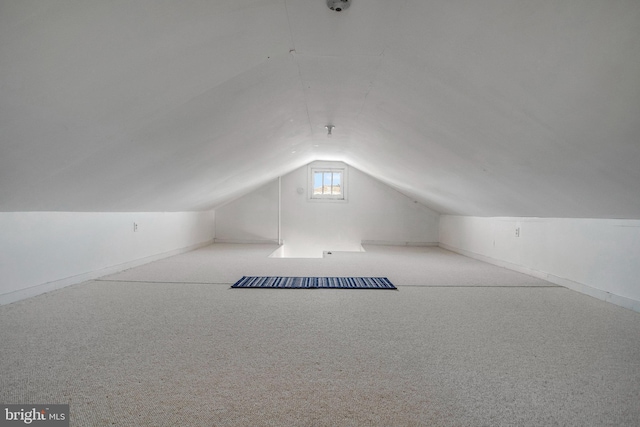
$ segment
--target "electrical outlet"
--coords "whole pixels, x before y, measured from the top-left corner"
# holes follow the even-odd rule
[[[520,227],[516,227],[515,231],[515,235],[516,237],[520,237]]]
[[[133,231],[136,232],[138,231],[138,224],[134,222],[133,225]]]

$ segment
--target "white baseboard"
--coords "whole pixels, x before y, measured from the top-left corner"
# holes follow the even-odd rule
[[[200,243],[139,259],[89,272],[45,283],[14,291],[0,295],[0,305],[4,305],[39,295],[69,286],[112,274],[131,268],[176,255],[211,245],[213,241],[209,240]]]
[[[462,249],[450,246],[441,242],[439,246],[444,249],[491,264],[535,277],[549,282],[593,297],[640,313],[640,301],[624,297],[605,291],[577,282],[548,273],[494,258]]]
[[[395,241],[373,240],[362,240],[361,243],[363,245],[370,245],[393,246],[398,246],[419,247],[435,247],[439,246],[439,242],[417,242]]]
[[[213,242],[216,243],[242,244],[278,244],[277,239],[225,239],[215,238]]]

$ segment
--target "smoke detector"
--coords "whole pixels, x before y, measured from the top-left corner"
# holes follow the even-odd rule
[[[338,12],[342,11],[346,9],[350,6],[351,1],[349,0],[327,0],[327,5],[330,9],[335,11]]]

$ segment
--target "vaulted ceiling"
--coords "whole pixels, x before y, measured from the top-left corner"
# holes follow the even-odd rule
[[[325,0],[112,0],[0,0],[0,211],[179,211],[211,209],[313,160],[343,160],[439,212],[464,215],[640,218],[640,3],[636,0],[353,0],[350,8],[340,13],[329,10]],[[331,138],[324,126],[335,125]]]

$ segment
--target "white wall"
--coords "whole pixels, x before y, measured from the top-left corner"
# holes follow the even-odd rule
[[[361,251],[361,243],[371,243],[405,245],[415,245],[438,244],[438,214],[368,175],[352,167],[348,167],[348,200],[344,202],[309,201],[308,196],[308,166],[303,166],[281,178],[281,204],[280,235],[284,245],[283,256],[320,257],[325,250]],[[274,215],[278,206],[277,181],[268,185],[223,207],[216,210],[216,240],[232,241],[263,240],[278,240],[278,219]],[[322,164],[339,167],[345,164],[338,162],[321,162]]]
[[[214,212],[130,213],[27,212],[0,213],[0,304],[12,302],[65,286],[94,278],[200,246],[205,244],[213,239]],[[133,226],[134,222],[139,225],[136,232]]]
[[[442,215],[440,221],[440,243],[442,247],[490,262],[537,276],[555,283],[635,310],[640,312],[640,220],[585,219],[529,218],[490,218],[447,216]],[[520,228],[520,237],[516,236],[516,228]]]
[[[244,242],[248,243],[271,242],[278,242],[278,191],[279,191],[277,179],[230,203],[216,209],[215,228],[216,242]]]

